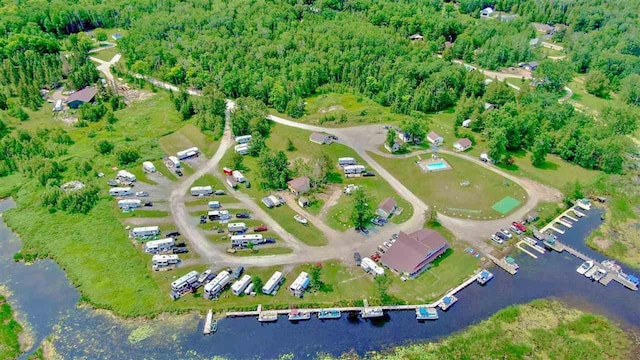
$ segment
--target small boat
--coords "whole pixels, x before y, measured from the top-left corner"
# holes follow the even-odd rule
[[[426,307],[423,306],[416,308],[416,319],[419,320],[437,320],[438,318],[438,313],[436,308],[430,307]]]
[[[294,219],[298,222],[304,225],[306,225],[308,222],[308,220],[304,217],[298,214],[296,214],[295,216],[294,214]]]
[[[211,333],[215,333],[217,330],[218,323],[217,320],[213,319],[211,325],[210,329]]]
[[[493,278],[494,276],[492,273],[487,270],[483,270],[479,273],[478,274],[476,279],[479,284],[483,285],[485,284]]]
[[[583,262],[576,270],[579,274],[584,275],[585,275],[586,272],[593,267],[594,263],[592,260],[590,260]]]
[[[598,267],[596,266],[592,266],[584,275],[588,278],[592,278],[595,273],[598,269]]]
[[[289,321],[309,320],[311,316],[311,313],[307,311],[302,311],[295,309],[293,309],[288,316]]]
[[[341,317],[341,313],[340,310],[330,309],[323,309],[318,312],[318,318],[321,319],[337,319]]]
[[[278,317],[278,313],[274,311],[264,311],[260,312],[258,317],[258,321],[263,322],[273,322],[277,321]]]
[[[604,269],[599,267],[593,275],[593,279],[596,281],[600,281],[608,272]]]
[[[455,303],[458,299],[453,295],[448,295],[444,297],[443,297],[441,301],[438,305],[443,311],[445,311]]]
[[[380,307],[366,307],[361,310],[361,314],[362,318],[366,319],[369,318],[376,318],[383,317],[384,315],[383,309]]]

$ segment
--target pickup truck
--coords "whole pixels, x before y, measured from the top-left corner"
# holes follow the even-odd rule
[[[268,230],[268,227],[263,225],[262,225],[260,226],[259,226],[255,228],[254,227],[254,232],[263,232]]]

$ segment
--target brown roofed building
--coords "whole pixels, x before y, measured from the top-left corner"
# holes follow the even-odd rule
[[[292,180],[287,183],[288,187],[291,192],[297,196],[306,193],[310,190],[310,181],[308,177],[307,176],[303,176]]]
[[[377,214],[385,219],[391,216],[395,211],[397,207],[397,203],[395,199],[391,197],[384,199],[379,205],[376,211]]]
[[[448,249],[449,245],[444,238],[439,232],[429,229],[422,229],[410,234],[401,231],[396,242],[383,254],[380,261],[386,266],[396,272],[401,273],[405,273],[412,277],[419,275],[422,271],[426,269],[428,264],[441,255]]]
[[[453,144],[454,150],[458,151],[459,152],[463,152],[470,148],[472,145],[472,141],[467,138],[462,138],[457,141]]]
[[[66,99],[67,105],[71,108],[78,108],[81,104],[92,102],[97,94],[97,89],[94,87],[86,87],[72,94]]]

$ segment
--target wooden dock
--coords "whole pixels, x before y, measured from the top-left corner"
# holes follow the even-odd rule
[[[499,259],[491,255],[485,255],[499,267],[506,271],[511,275],[515,275],[517,272],[518,268],[516,265],[508,263],[505,259]]]
[[[528,250],[523,247],[523,245],[527,245],[531,246],[531,245],[524,241],[521,241],[516,244],[516,247],[526,254],[530,256],[535,259],[537,259],[537,255],[534,254]]]

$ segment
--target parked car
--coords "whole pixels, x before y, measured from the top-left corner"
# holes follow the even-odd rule
[[[217,233],[224,233],[225,232],[224,228],[218,228],[217,231]]]
[[[181,169],[175,169],[175,173],[179,176],[181,176],[179,177],[183,176],[183,173]]]
[[[362,232],[364,235],[368,235],[369,233],[369,231],[364,227],[358,227],[360,228],[356,228],[357,233],[358,232]]]
[[[508,241],[508,237],[500,231],[499,231],[494,234],[494,235],[501,239],[506,241],[507,239]]]
[[[397,240],[392,238],[388,241],[392,244],[394,244]]]
[[[501,233],[509,239],[513,238],[512,237],[512,235],[508,230],[504,229],[500,229],[500,233]]]
[[[371,172],[364,172],[362,176],[366,177],[370,177],[375,176],[375,173]]]
[[[387,248],[390,248],[392,245],[390,242],[386,241],[382,244]]]
[[[148,197],[149,195],[149,193],[145,191],[139,191],[135,193],[135,196],[140,197]]]
[[[276,239],[274,238],[266,238],[265,241],[266,244],[272,244],[276,243]]]
[[[503,244],[504,242],[504,240],[503,239],[499,237],[494,234],[492,235],[491,236],[491,240],[497,243],[498,244]]]
[[[381,256],[377,253],[373,254],[372,254],[370,258],[374,261],[378,261],[379,260]]]
[[[202,224],[206,224],[207,222],[207,216],[204,215],[200,217],[200,223]]]
[[[120,184],[115,180],[109,180],[107,183],[109,186],[114,187],[118,186]]]
[[[236,218],[241,219],[248,219],[250,218],[250,214],[246,212],[236,213]]]
[[[361,262],[361,256],[358,252],[354,252],[354,260],[357,266],[360,266]]]
[[[379,226],[383,226],[386,224],[379,219],[381,218],[374,218],[370,221],[375,225]]]
[[[187,248],[185,247],[177,247],[173,249],[173,253],[176,254],[188,253],[189,252]]]
[[[527,230],[525,226],[520,222],[515,222],[515,220],[512,224],[512,226],[515,226],[518,230],[522,232],[526,232]]]
[[[245,182],[245,187],[247,188],[251,188],[251,184],[248,180],[246,181]]]
[[[510,230],[514,232],[514,233],[518,235],[522,234],[522,231],[514,225],[511,225],[509,229]]]
[[[182,248],[186,247],[186,243],[184,241],[180,241],[180,242],[175,243],[175,246],[179,248]]]
[[[378,245],[377,249],[382,253],[385,253],[386,251],[386,250],[382,245]]]
[[[178,231],[170,231],[165,234],[165,237],[175,237],[180,236],[180,232]]]
[[[148,201],[144,203],[144,206],[147,207],[152,207],[153,205],[154,204],[150,201]]]
[[[393,239],[397,240],[398,238],[398,233],[394,233],[392,236]]]
[[[254,227],[254,232],[263,232],[268,230],[268,227],[263,225],[262,225],[260,226],[259,226],[255,228]]]
[[[214,194],[217,195],[224,195],[227,193],[223,190],[215,190]]]

